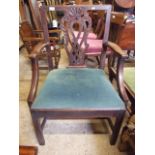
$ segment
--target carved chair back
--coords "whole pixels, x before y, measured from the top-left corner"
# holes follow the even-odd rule
[[[85,66],[84,64],[85,52],[83,51],[87,50],[88,46],[87,41],[87,37],[89,33],[92,29],[92,20],[90,16],[88,11],[97,11],[97,10],[101,11],[105,11],[105,15],[103,19],[105,23],[103,39],[103,47],[108,41],[110,24],[111,10],[111,5],[91,5],[85,6],[81,5],[69,6],[46,6],[43,4],[40,8],[41,17],[42,25],[44,32],[44,37],[46,42],[49,42],[48,37],[47,24],[46,15],[47,11],[64,11],[64,16],[61,18],[60,23],[60,27],[63,32],[64,36],[64,46],[66,50],[69,60],[69,65],[72,66]],[[78,33],[75,37],[75,34],[72,32],[77,31],[78,29]],[[81,38],[81,33],[83,33],[83,34]]]

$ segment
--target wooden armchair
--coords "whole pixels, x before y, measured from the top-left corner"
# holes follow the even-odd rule
[[[123,50],[130,50],[134,51],[135,49],[135,24],[133,23],[128,23],[123,26],[125,27],[121,27],[121,32],[122,32],[118,41],[119,45],[109,42],[108,46],[120,52],[120,54],[118,55],[114,54],[116,53],[112,53],[109,57],[109,74],[111,82],[114,78],[115,78],[117,82],[118,90],[120,95],[126,104],[126,106],[129,116],[128,120],[123,128],[121,135],[119,146],[120,151],[127,151],[131,150],[133,155],[135,151],[135,74],[134,59],[132,59],[132,65],[131,63],[127,66],[125,63],[125,59],[122,59],[122,57],[126,52]]]
[[[106,21],[106,29],[109,30],[110,22],[111,5],[81,6],[51,6],[47,7],[44,5],[40,7],[45,40],[49,41],[47,23],[45,16],[47,10],[64,10],[64,16],[61,20],[61,24],[60,26],[64,34],[64,45],[68,56],[69,62],[68,68],[60,69],[56,69],[50,72],[47,77],[44,84],[36,98],[35,97],[36,92],[33,91],[31,95],[33,99],[30,105],[33,123],[35,128],[36,135],[38,139],[40,146],[45,144],[43,133],[43,128],[45,124],[47,119],[66,119],[103,118],[107,118],[110,126],[112,129],[112,136],[110,140],[111,145],[115,144],[118,136],[122,121],[124,117],[125,111],[125,106],[124,104],[106,76],[102,68],[99,69],[95,68],[87,68],[84,60],[85,54],[82,46],[84,46],[86,51],[88,47],[87,41],[87,37],[91,27],[92,22],[87,10],[102,10],[107,12]],[[103,52],[101,58],[101,65],[105,60],[106,51],[104,49],[104,48],[108,42],[108,35],[109,31],[106,31],[107,34],[103,41]],[[75,27],[78,25],[80,31],[77,37],[73,34]],[[36,73],[37,71],[38,63],[37,56],[33,58]],[[82,30],[84,33],[83,37],[79,43],[79,37]],[[113,116],[115,118],[114,123],[110,120]],[[42,122],[40,122],[40,118],[44,118]],[[119,51],[114,51],[117,53]]]
[[[60,58],[60,49],[58,46],[59,37],[48,37],[49,41],[47,44],[43,35],[43,30],[32,30],[31,25],[26,21],[25,21],[21,23],[20,30],[20,35],[28,52],[28,57],[30,58],[31,62],[32,70],[32,74],[31,87],[29,92],[28,99],[29,104],[31,104],[36,94],[35,93],[37,89],[39,77],[39,70],[51,70],[58,67],[58,65]],[[46,66],[39,63],[37,67],[35,65],[36,61],[33,57],[37,58],[37,61],[41,61],[44,60],[46,64],[49,64]],[[48,30],[48,32],[57,33],[60,35],[61,30]],[[54,61],[54,65],[53,63]]]
[[[132,63],[129,64],[128,67],[124,67],[124,61],[122,61],[121,57],[112,53],[111,54],[109,57],[109,61],[108,65],[109,71],[110,80],[112,81],[114,78],[117,79],[117,84],[120,95],[125,102],[127,104],[130,100],[132,104],[133,102],[131,110],[133,114],[134,111],[134,101],[135,96],[134,91],[135,91],[134,84],[134,74],[135,76],[134,61],[136,59],[132,59]],[[118,50],[123,55],[129,51],[135,52],[135,23],[127,23],[123,25],[122,26],[120,29],[120,34],[117,41],[117,44],[111,43],[113,42],[108,42],[108,47],[111,48]]]
[[[43,50],[44,43],[43,30],[32,30],[32,28],[30,24],[26,21],[25,21],[21,23],[20,28],[20,35],[23,42],[29,54],[35,54],[39,55],[39,59],[46,59],[47,57],[47,56],[46,52],[39,51],[42,49]],[[60,39],[60,35],[61,31],[57,29],[58,30],[49,30],[49,33],[55,33],[59,34],[57,36],[59,37],[49,37],[50,41],[51,49],[51,58],[48,59],[51,59],[52,60],[49,60],[51,65],[49,67],[51,68],[45,67],[41,67],[40,65],[39,69],[48,69],[50,70],[54,68],[57,68],[58,66],[59,61],[60,57],[60,49],[58,47],[58,43]],[[54,65],[53,63],[54,61]]]
[[[104,11],[91,11],[93,12],[89,12],[89,13],[92,18],[93,24],[94,22],[95,28],[93,25],[92,29],[94,29],[94,32],[91,32],[89,33],[87,38],[88,38],[87,42],[89,45],[89,46],[85,52],[86,58],[88,58],[90,56],[95,56],[97,60],[98,64],[100,64],[100,58],[102,51],[102,42],[104,38],[105,38],[107,33],[106,31],[109,31],[105,29],[105,15]],[[125,23],[126,15],[124,13],[116,12],[111,12],[111,25],[114,24],[118,26],[120,26]],[[110,27],[114,30],[112,32],[110,28],[110,32],[110,38],[114,38],[113,41],[116,42],[116,39],[119,34],[120,33],[116,33],[116,29],[112,27]],[[107,49],[108,53],[107,54],[111,53],[110,52],[110,49]],[[76,32],[78,31],[74,32],[77,37],[78,32]],[[83,31],[80,36],[80,39],[83,35]]]

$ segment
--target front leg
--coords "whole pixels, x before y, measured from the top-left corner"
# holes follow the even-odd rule
[[[35,130],[36,135],[40,145],[44,145],[45,143],[44,137],[43,134],[43,130],[39,121],[39,119],[35,114],[34,115],[32,111],[32,118]]]

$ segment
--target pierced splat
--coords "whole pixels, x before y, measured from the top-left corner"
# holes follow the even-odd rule
[[[87,50],[88,46],[87,42],[87,38],[88,34],[91,30],[92,26],[92,22],[90,17],[87,11],[84,7],[72,7],[67,10],[66,11],[64,16],[61,20],[61,29],[62,29],[64,33],[65,43],[65,48],[67,53],[69,57],[70,64],[71,66],[80,65],[84,65],[84,50]],[[75,32],[75,30],[79,32],[75,35],[74,30]],[[80,37],[82,32],[83,32],[82,38]]]

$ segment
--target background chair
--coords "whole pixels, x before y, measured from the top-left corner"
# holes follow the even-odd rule
[[[117,55],[111,53],[111,55],[109,59],[109,71],[110,79],[112,82],[113,78],[115,78],[117,82],[118,90],[120,94],[120,95],[126,104],[127,109],[128,113],[129,114],[128,119],[123,128],[119,144],[119,150],[122,151],[128,151],[130,150],[134,155],[135,149],[135,72],[134,61],[133,56],[129,64],[124,63],[127,62]],[[120,30],[121,32],[119,37],[118,40],[117,40],[120,46],[109,43],[110,46],[116,46],[122,53],[126,53],[127,52],[123,50],[128,50],[134,52],[135,52],[135,24],[133,23],[128,23],[123,25]],[[128,57],[129,61],[130,57]],[[121,46],[122,48],[119,47]]]
[[[42,88],[36,98],[35,97],[36,91],[32,95],[34,100],[30,106],[33,122],[38,140],[41,145],[45,144],[44,136],[42,131],[47,119],[71,119],[94,118],[108,118],[108,120],[112,129],[112,136],[110,142],[113,146],[116,142],[123,119],[124,118],[125,108],[124,104],[111,84],[106,77],[106,76],[102,69],[90,68],[86,68],[84,59],[85,55],[82,46],[84,44],[86,50],[88,46],[87,41],[87,36],[90,30],[91,26],[91,19],[86,11],[93,9],[98,10],[105,10],[107,14],[106,17],[106,23],[105,32],[107,34],[103,41],[103,47],[105,46],[108,40],[108,37],[110,22],[111,5],[95,6],[55,6],[47,7],[44,5],[40,8],[41,14],[43,27],[45,40],[49,41],[48,33],[47,29],[46,12],[47,9],[54,10],[63,10],[65,14],[61,21],[61,28],[64,34],[65,47],[69,60],[69,67],[67,68],[54,70],[49,73]],[[75,24],[79,25],[79,36],[83,30],[84,34],[81,42],[78,41],[79,37],[75,37],[73,32]],[[38,66],[37,57],[31,57],[34,61],[36,69]],[[105,55],[106,51],[103,51],[101,58],[101,64],[105,59]],[[116,118],[114,124],[113,124],[111,120],[111,116]],[[40,124],[40,118],[44,118]]]
[[[85,51],[86,59],[88,59],[88,57],[96,57],[98,64],[100,64],[100,59],[99,59],[101,55],[102,51],[102,39],[105,37],[106,33],[104,33],[105,24],[104,17],[105,19],[104,12],[105,11],[93,11],[89,13],[92,19],[93,23],[93,25],[97,25],[96,26],[92,26],[92,31],[94,28],[94,32],[90,32],[88,35],[87,44],[88,42],[89,46],[87,50]],[[110,36],[110,40],[114,41],[112,42],[116,42],[118,36],[119,38],[118,27],[125,23],[127,16],[126,14],[119,12],[112,12],[111,15],[111,23]],[[76,32],[78,31],[74,32],[77,37],[78,32]],[[106,49],[108,50],[108,53],[110,53],[110,49]],[[82,37],[83,33],[81,33],[80,38]],[[89,60],[91,60],[90,58]]]
[[[118,90],[119,90],[120,95],[125,102],[125,103],[129,103],[127,102],[131,101],[131,103],[134,103],[134,96],[135,98],[134,91],[134,74],[135,76],[134,67],[134,57],[132,57],[131,62],[133,63],[127,64],[125,66],[127,67],[124,67],[124,64],[126,61],[124,62],[114,54],[112,53],[109,57],[109,72],[110,80],[112,81],[114,78],[117,79]],[[117,48],[125,53],[127,53],[127,51],[132,51],[134,54],[135,50],[135,23],[126,23],[120,27],[119,37],[117,39],[117,44],[116,44],[109,42],[109,47],[115,46]],[[134,104],[132,104],[133,108],[132,108],[133,110],[131,111],[134,111]],[[129,56],[128,58],[130,58]]]
[[[42,44],[44,43],[43,31],[41,30],[32,30],[32,28],[28,21],[25,21],[20,24],[20,35],[23,42],[29,54],[37,54],[39,55],[39,59],[41,60],[45,59],[47,62],[47,55],[45,51],[40,53],[38,49],[42,48]],[[50,70],[54,68],[57,68],[58,66],[59,61],[60,57],[60,47],[59,49],[60,33],[62,31],[58,30],[49,30],[49,33],[57,33],[57,36],[59,37],[49,37],[50,41],[50,45],[52,50],[51,57],[48,61],[50,61],[49,63],[51,64],[50,67],[49,69],[48,66],[44,67],[40,66],[39,69],[48,69]],[[54,65],[53,63],[54,61]]]

